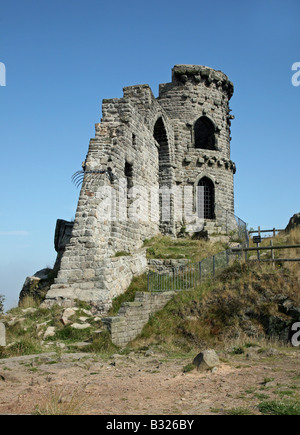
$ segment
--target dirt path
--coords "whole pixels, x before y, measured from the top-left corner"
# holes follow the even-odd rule
[[[298,349],[292,349],[281,353],[275,352],[246,355],[226,356],[221,365],[215,373],[208,372],[200,374],[195,371],[183,373],[182,368],[192,361],[183,358],[171,359],[162,354],[153,354],[147,357],[143,354],[131,354],[127,356],[116,356],[106,361],[96,356],[81,353],[61,355],[49,354],[0,360],[0,414],[33,414],[38,407],[40,412],[53,413],[120,415],[198,415],[221,414],[225,412],[237,412],[241,407],[249,412],[259,414],[257,406],[260,402],[285,397],[300,398],[300,354]]]

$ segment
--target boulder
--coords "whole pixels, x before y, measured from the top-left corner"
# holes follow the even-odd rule
[[[220,365],[220,361],[218,356],[214,350],[205,350],[200,353],[194,358],[193,363],[196,367],[198,371],[200,371],[211,370]]]
[[[55,336],[55,327],[48,327],[44,334],[43,338],[44,340],[48,338],[48,337],[52,337]]]
[[[86,329],[91,327],[91,325],[87,323],[82,324],[76,323],[74,323],[70,326],[74,329],[81,330]]]
[[[71,317],[76,314],[76,312],[75,310],[71,308],[66,308],[68,309],[65,309],[62,316],[61,321],[63,324],[64,325],[70,324],[72,322],[68,319]]]

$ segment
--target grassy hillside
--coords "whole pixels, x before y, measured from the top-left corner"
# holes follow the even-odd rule
[[[174,299],[160,312],[153,316],[139,338],[135,342],[135,346],[158,344],[190,351],[193,347],[197,348],[208,345],[221,347],[228,346],[237,341],[245,344],[250,341],[272,339],[287,342],[290,324],[299,320],[300,316],[300,288],[300,263],[277,263],[274,268],[271,263],[248,262],[243,264],[236,263],[230,268],[219,275],[215,281],[207,282],[195,289],[178,293]],[[293,244],[300,244],[300,228],[288,234],[282,233],[275,238],[274,245]],[[300,249],[278,251],[275,255],[284,258],[300,258]],[[269,240],[265,240],[261,246],[269,245]],[[269,252],[265,257],[271,256]]]
[[[137,339],[129,344],[128,348],[142,348],[156,344],[168,350],[187,352],[203,347],[212,346],[222,348],[243,347],[250,343],[271,338],[286,341],[291,323],[300,320],[300,263],[276,264],[275,268],[269,263],[248,262],[243,264],[237,263],[217,276],[215,280],[206,282],[200,286],[191,290],[179,292],[165,308],[152,317]],[[6,323],[8,347],[0,349],[0,358],[51,351],[61,352],[75,349],[87,352],[98,352],[106,354],[116,351],[116,347],[112,345],[108,335],[102,332],[101,319],[93,314],[91,307],[79,302],[75,313],[70,319],[71,325],[62,324],[63,308],[42,309],[29,298],[23,301],[23,305],[0,317]],[[195,261],[216,253],[228,247],[221,242],[214,243],[188,239],[174,239],[159,237],[146,242],[149,256],[168,258],[185,258]],[[127,292],[114,300],[109,315],[116,315],[122,302],[134,300],[136,291],[147,291],[147,276],[144,275],[133,280]],[[300,228],[288,234],[282,233],[274,240],[274,244],[300,244]],[[279,256],[290,257],[300,257],[300,249],[281,251]],[[89,323],[86,329],[73,329],[71,324],[80,324]],[[48,337],[46,333],[49,328],[54,328],[54,334]],[[267,239],[263,244],[270,244]]]
[[[210,346],[222,348],[232,346],[237,340],[242,343],[271,338],[279,341],[287,339],[289,326],[293,320],[290,313],[284,312],[284,302],[289,301],[290,307],[300,307],[300,286],[299,281],[295,275],[286,269],[280,268],[273,269],[270,265],[262,264],[246,263],[234,265],[219,275],[218,279],[206,283],[192,290],[178,293],[172,301],[161,311],[153,316],[135,343],[136,346],[159,344],[189,352],[194,348],[198,348]]]

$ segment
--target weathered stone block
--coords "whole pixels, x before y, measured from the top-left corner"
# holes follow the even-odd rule
[[[194,358],[193,363],[196,366],[198,371],[203,371],[207,370],[212,369],[219,366],[220,365],[220,361],[218,356],[214,350],[206,350],[200,353]]]
[[[1,347],[5,347],[6,345],[6,329],[4,324],[2,323],[0,323],[0,345]]]

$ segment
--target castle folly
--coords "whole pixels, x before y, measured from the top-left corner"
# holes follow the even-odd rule
[[[70,241],[63,254],[57,279],[46,296],[46,303],[70,304],[75,299],[92,301],[104,312],[110,306],[112,298],[125,291],[133,277],[148,270],[143,241],[161,233],[176,236],[184,231],[193,233],[205,230],[209,232],[221,232],[230,225],[235,225],[227,218],[234,213],[234,195],[233,178],[236,168],[230,157],[230,127],[233,117],[230,113],[229,101],[233,94],[233,85],[224,73],[203,66],[189,65],[176,65],[172,71],[172,82],[160,85],[158,98],[154,97],[149,85],[137,85],[124,88],[124,98],[103,100],[103,116],[100,124],[96,124],[95,138],[91,139],[87,156],[83,166],[82,176],[83,180],[74,224]]]

